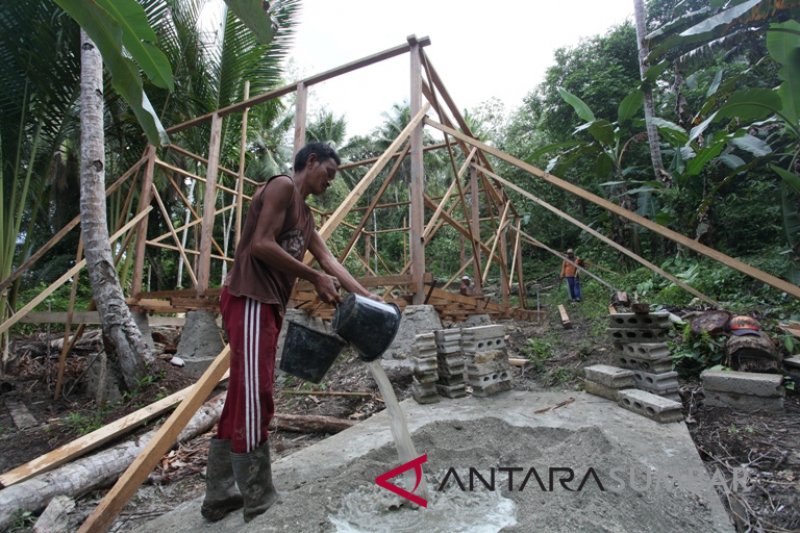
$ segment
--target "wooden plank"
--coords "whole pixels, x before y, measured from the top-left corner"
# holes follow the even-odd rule
[[[491,268],[492,262],[495,257],[495,251],[500,240],[500,236],[504,230],[511,202],[506,202],[495,237],[494,236],[492,247],[487,258],[487,260],[484,271],[481,278],[482,284],[486,282],[490,268]],[[501,267],[505,267],[505,262],[500,258]]]
[[[414,304],[420,304],[424,303],[423,283],[422,278],[425,271],[425,244],[422,237],[424,229],[424,205],[423,201],[424,185],[424,168],[422,148],[423,144],[423,126],[421,123],[412,130],[410,137],[410,196],[411,204],[409,224],[410,228],[409,237],[410,248],[412,284],[411,290]],[[420,48],[415,35],[408,36],[410,63],[410,112],[413,117],[418,114],[422,106],[421,77],[421,63]]]
[[[131,291],[134,295],[141,291],[143,280],[145,253],[145,249],[148,223],[147,218],[143,218],[136,229],[137,240],[136,240],[134,256],[134,267],[132,277],[132,286]],[[142,182],[141,190],[137,211],[141,213],[145,208],[150,207],[151,201],[151,192],[152,188],[156,155],[154,145],[148,145],[146,152],[147,161],[144,176]]]
[[[160,159],[156,159],[155,164],[160,167],[171,171],[188,178],[193,179],[203,184],[207,185],[207,179],[192,173],[179,167],[170,164]],[[233,195],[237,194],[235,190],[221,184],[217,183],[215,187],[222,191]],[[244,198],[251,199],[249,195],[244,195]],[[219,171],[221,167],[217,166],[217,171]],[[259,183],[254,185],[260,185]]]
[[[86,265],[86,260],[84,258],[36,296],[22,308],[16,312],[4,322],[0,326],[0,334],[2,334],[19,321],[54,292],[68,280],[77,274]],[[108,240],[112,244],[141,220],[149,213],[152,207],[148,206],[145,210],[141,212],[118,231],[113,234]]]
[[[765,272],[687,237],[598,196],[566,181],[543,171],[527,163],[461,133],[427,118],[426,123],[442,131],[462,139],[466,143],[477,147],[570,193],[593,203],[615,214],[642,226],[654,232],[694,251],[706,256],[775,288],[800,298],[800,287]],[[507,186],[508,182],[500,182]],[[492,177],[497,180],[496,175]]]
[[[344,163],[338,167],[340,171],[365,165],[373,163],[379,159],[379,157],[374,157],[366,159],[353,162]],[[447,143],[440,143],[436,144],[423,146],[423,152],[426,152],[447,147]],[[404,153],[399,151],[392,154],[392,158],[399,156]]]
[[[239,243],[242,229],[243,207],[243,189],[245,178],[245,170],[247,147],[247,129],[249,108],[245,108],[243,112],[241,127],[240,146],[240,154],[239,165],[236,184],[236,202],[235,223],[234,246],[234,252]],[[243,97],[246,101],[249,97],[250,81],[245,80]]]
[[[98,533],[105,532],[125,505],[168,450],[172,447],[181,431],[220,381],[229,366],[230,349],[227,345],[195,384],[191,388],[186,397],[159,430],[144,450],[128,468],[79,529],[79,533]]]
[[[296,90],[295,119],[293,155],[294,157],[306,143],[306,116],[308,89],[305,82],[301,81],[297,84]]]
[[[559,304],[558,309],[562,326],[566,329],[570,329],[571,325],[570,318],[563,304]]]
[[[184,122],[166,129],[168,133],[173,133],[190,127],[211,119],[214,114],[224,116],[291,93],[296,89],[298,82],[281,87],[235,104],[230,105],[216,111]],[[409,51],[409,45],[405,43],[399,46],[371,55],[301,80],[307,87],[312,85],[402,54]],[[423,37],[418,40],[419,46],[426,46],[430,44],[430,37]]]
[[[187,269],[192,276],[192,280],[199,295],[203,295],[209,286],[211,263],[211,242],[214,224],[217,194],[217,184],[222,128],[222,117],[218,114],[213,115],[210,135],[208,159],[209,163],[207,168],[206,183],[204,194],[202,219],[200,236],[199,255],[196,280],[185,257]],[[177,244],[180,247],[180,240],[176,240]]]
[[[187,387],[98,429],[41,456],[0,475],[0,486],[6,487],[52,469],[80,457],[130,431],[139,425],[160,415],[184,399],[189,393],[192,387]]]
[[[186,149],[174,144],[169,144],[166,148],[177,152],[190,158],[207,165],[209,161],[205,158]],[[233,177],[238,177],[239,173],[220,165],[218,170]],[[256,186],[261,184],[245,177],[245,181],[250,184]],[[197,176],[193,176],[197,179],[203,180],[204,179]],[[165,164],[162,160],[156,160],[160,161]],[[248,84],[247,80],[245,83]]]

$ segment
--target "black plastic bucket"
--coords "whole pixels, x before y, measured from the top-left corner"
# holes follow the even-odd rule
[[[337,336],[316,330],[290,320],[287,327],[279,368],[283,371],[295,376],[315,383],[319,383],[347,343]]]
[[[358,351],[361,359],[365,361],[372,361],[381,356],[388,348],[392,342],[399,328],[401,313],[399,307],[392,303],[378,302],[356,294],[349,294],[337,307],[333,320],[333,328],[335,333],[352,344]]]

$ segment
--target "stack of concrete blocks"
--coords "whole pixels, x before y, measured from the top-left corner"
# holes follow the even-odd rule
[[[712,406],[727,407],[742,411],[763,411],[776,412],[783,411],[784,405],[785,390],[782,385],[783,376],[779,374],[774,374],[731,371],[705,370],[701,376],[706,405]]]
[[[632,370],[636,388],[679,402],[677,372],[673,372],[669,348],[664,341],[671,326],[668,312],[661,313],[621,313],[610,315],[611,326],[609,331],[619,352],[614,358],[616,364],[620,367]]]
[[[412,396],[418,403],[423,404],[435,403],[439,401],[439,397],[437,393],[436,383],[439,378],[436,341],[434,333],[415,335],[415,341],[412,348],[412,356],[414,363],[414,373],[412,381]]]
[[[584,367],[584,390],[589,393],[598,396],[617,402],[619,401],[619,394],[620,390],[633,388],[635,385],[633,371],[608,365],[600,364]]]
[[[466,358],[467,366],[467,382],[472,388],[473,396],[484,397],[511,389],[511,369],[507,355],[503,325],[496,324],[462,329],[461,338],[461,348]]]
[[[465,380],[466,360],[461,349],[461,329],[453,328],[439,330],[435,332],[439,376],[436,387],[439,394],[449,398],[458,398],[466,396],[466,384]]]
[[[662,423],[683,420],[678,387],[677,372],[673,372],[669,349],[666,343],[667,335],[672,325],[667,312],[655,313],[618,313],[610,315],[610,326],[608,330],[619,353],[614,356],[614,362],[622,369],[631,370],[634,389],[618,390],[618,402],[622,407]]]

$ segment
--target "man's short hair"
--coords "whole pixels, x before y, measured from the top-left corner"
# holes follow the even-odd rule
[[[311,154],[316,154],[318,162],[322,162],[328,159],[334,159],[337,165],[341,165],[341,160],[335,149],[326,143],[316,142],[306,144],[296,155],[294,162],[294,172],[300,172],[305,168],[308,158]]]

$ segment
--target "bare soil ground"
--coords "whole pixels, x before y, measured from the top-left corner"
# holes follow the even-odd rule
[[[796,393],[787,395],[785,414],[745,414],[704,406],[698,383],[685,382],[681,391],[688,425],[700,453],[710,470],[717,469],[730,476],[736,467],[746,466],[750,473],[750,489],[741,494],[721,494],[740,531],[799,531],[800,527],[800,404]],[[140,389],[112,408],[99,408],[87,396],[79,378],[92,354],[91,346],[69,360],[66,385],[67,397],[56,402],[52,400],[56,372],[54,358],[41,350],[43,339],[39,336],[16,339],[12,347],[19,355],[13,371],[0,376],[0,471],[4,472],[34,458],[193,382],[181,370],[159,361],[153,380],[142,384]],[[523,368],[514,367],[514,387],[519,390],[542,390],[555,387],[570,390],[581,390],[580,368],[595,363],[608,363],[613,346],[603,333],[603,326],[584,317],[581,307],[571,307],[572,329],[562,329],[554,313],[545,324],[506,321],[509,356],[527,358],[532,362]],[[318,414],[359,421],[385,408],[368,368],[351,352],[345,351],[319,386],[286,376],[279,377],[276,384],[276,412],[290,414]],[[212,431],[170,452],[118,518],[111,531],[125,531],[204,493],[203,473],[208,444]],[[277,457],[285,456],[327,437],[323,434],[274,431],[271,438]],[[16,429],[7,407],[7,400],[22,402],[40,422],[38,426],[23,430]],[[411,370],[395,369],[388,372],[400,400],[410,397]],[[79,525],[104,494],[102,490],[80,497],[72,520]],[[157,333],[157,347],[166,359],[174,347],[176,333],[168,330]],[[9,531],[29,531],[36,516],[22,513]],[[345,396],[325,394],[332,392],[359,393]]]

